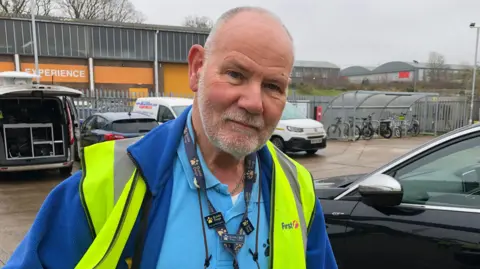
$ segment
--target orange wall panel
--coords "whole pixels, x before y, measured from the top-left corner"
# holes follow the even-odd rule
[[[88,66],[84,65],[72,65],[50,64],[43,64],[39,63],[39,71],[41,78],[40,82],[59,82],[82,83],[88,83],[89,79],[88,74]],[[35,65],[32,63],[21,63],[21,71],[22,71],[34,74],[35,72]]]
[[[15,66],[13,62],[0,62],[0,72],[7,71],[15,71]]]
[[[101,66],[94,66],[94,77],[95,83],[101,83],[124,84],[145,84],[150,85],[154,84],[154,73],[152,68],[123,67]]]
[[[169,95],[183,97],[193,97],[193,93],[190,88],[189,84],[188,71],[188,65],[184,64],[162,64],[164,72],[164,94]]]

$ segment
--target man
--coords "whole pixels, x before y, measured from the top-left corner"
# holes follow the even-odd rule
[[[190,87],[196,94],[193,105],[175,120],[165,123],[140,139],[111,141],[85,148],[82,161],[83,169],[56,187],[46,199],[32,227],[4,269],[23,268],[76,268],[80,269],[103,268],[216,268],[333,269],[337,268],[326,231],[324,219],[319,201],[315,197],[312,179],[307,170],[280,152],[268,141],[281,116],[286,100],[289,77],[294,60],[292,39],[280,20],[264,9],[247,7],[230,10],[218,20],[204,47],[195,44],[190,50],[188,59]]]

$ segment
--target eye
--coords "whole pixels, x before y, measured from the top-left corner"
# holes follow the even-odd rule
[[[242,79],[243,77],[244,76],[240,73],[235,71],[227,71],[227,76],[228,74],[231,78],[236,79]]]
[[[278,85],[270,83],[267,83],[263,85],[263,87],[273,90],[280,91],[281,89]]]

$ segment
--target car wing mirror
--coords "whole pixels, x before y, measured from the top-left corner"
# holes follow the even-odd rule
[[[366,204],[373,207],[389,207],[398,205],[402,202],[403,194],[403,189],[401,185],[397,180],[392,177],[388,175],[382,174],[374,174],[364,179],[359,185],[358,190],[362,198],[362,201]]]

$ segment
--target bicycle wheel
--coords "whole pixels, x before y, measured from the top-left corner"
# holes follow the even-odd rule
[[[393,134],[394,132],[395,137],[400,138],[402,137],[402,131],[400,127],[395,127],[393,130]]]
[[[388,126],[385,130],[381,131],[380,132],[381,136],[387,139],[390,139],[392,137],[393,133],[392,129],[389,127]]]
[[[349,131],[350,131],[350,127],[348,123],[342,123],[343,127],[342,129],[343,137],[344,138],[348,138],[350,134]]]
[[[336,132],[340,133],[337,138],[340,138],[341,134],[341,129],[340,131],[337,125],[330,125],[327,129],[327,134],[328,138],[332,138],[332,135],[338,133]]]
[[[419,125],[415,124],[412,126],[411,135],[414,136],[418,136],[420,132],[420,130]]]
[[[368,140],[372,139],[372,138],[374,134],[374,130],[370,127],[364,127],[362,131],[363,138],[366,140]]]
[[[354,131],[355,132],[354,135],[354,139],[355,141],[359,140],[362,134],[361,130],[359,126],[355,126]]]

